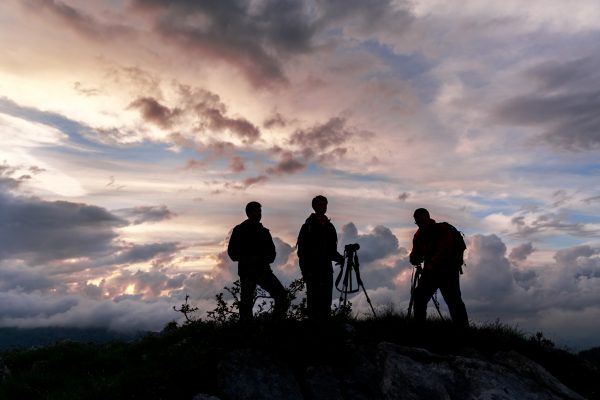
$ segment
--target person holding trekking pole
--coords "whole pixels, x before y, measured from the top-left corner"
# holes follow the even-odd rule
[[[435,293],[439,289],[448,307],[453,323],[462,328],[468,328],[469,322],[466,307],[461,296],[459,277],[462,272],[463,254],[466,247],[460,233],[451,225],[445,222],[439,223],[432,219],[427,209],[419,208],[413,214],[418,229],[413,238],[413,247],[409,257],[411,264],[418,267],[423,264],[418,286],[414,290],[414,316],[417,321],[422,322],[426,321],[427,305]]]

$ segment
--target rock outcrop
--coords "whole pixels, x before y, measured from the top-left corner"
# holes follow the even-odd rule
[[[303,399],[312,400],[363,399],[414,400],[420,399],[475,400],[580,400],[584,398],[566,387],[537,363],[513,351],[499,352],[490,357],[483,356],[474,351],[465,351],[463,355],[439,355],[423,349],[406,347],[386,342],[379,344],[374,352],[359,348],[352,349],[352,356],[339,365],[316,365],[301,369],[292,362],[283,362],[256,350],[233,350],[224,357],[218,367],[218,386],[222,400],[247,400]]]

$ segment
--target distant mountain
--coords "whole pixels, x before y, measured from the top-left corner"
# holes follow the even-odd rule
[[[69,341],[87,343],[104,343],[117,340],[122,341],[128,341],[140,337],[141,333],[122,333],[99,328],[74,328],[52,327],[44,328],[32,328],[28,329],[16,328],[0,328],[0,350],[5,350],[19,348],[41,347],[50,345],[58,342]]]
[[[593,363],[599,368],[600,368],[600,347],[595,347],[579,352],[579,356]]]

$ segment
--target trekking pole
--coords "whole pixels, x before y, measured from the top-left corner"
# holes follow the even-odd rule
[[[411,278],[411,284],[410,297],[408,309],[407,314],[408,318],[410,318],[414,310],[414,297],[417,286],[418,287],[423,268],[420,263],[414,268]],[[439,302],[437,298],[437,289],[432,296],[432,300],[439,316],[442,321],[445,320],[441,312]]]
[[[444,321],[445,321],[445,319],[442,314],[440,310],[440,306],[439,302],[437,298],[437,290],[433,293],[432,300],[438,313],[441,320]]]
[[[410,318],[412,314],[413,310],[414,302],[414,296],[416,288],[417,288],[420,277],[422,270],[422,268],[420,264],[414,267],[411,277],[411,281],[410,298],[407,313],[408,318]]]

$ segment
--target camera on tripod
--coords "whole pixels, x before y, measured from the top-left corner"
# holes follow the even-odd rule
[[[347,260],[347,263],[343,262],[340,265],[340,272],[335,282],[335,286],[340,293],[340,305],[346,305],[348,294],[357,293],[361,287],[362,288],[368,303],[374,316],[377,316],[360,276],[359,263],[357,252],[361,247],[358,243],[344,245],[344,260]],[[338,286],[342,281],[342,287]]]
[[[355,252],[359,250],[360,249],[360,245],[357,243],[352,243],[354,244],[349,244],[345,245],[345,252],[351,253],[349,252]]]

